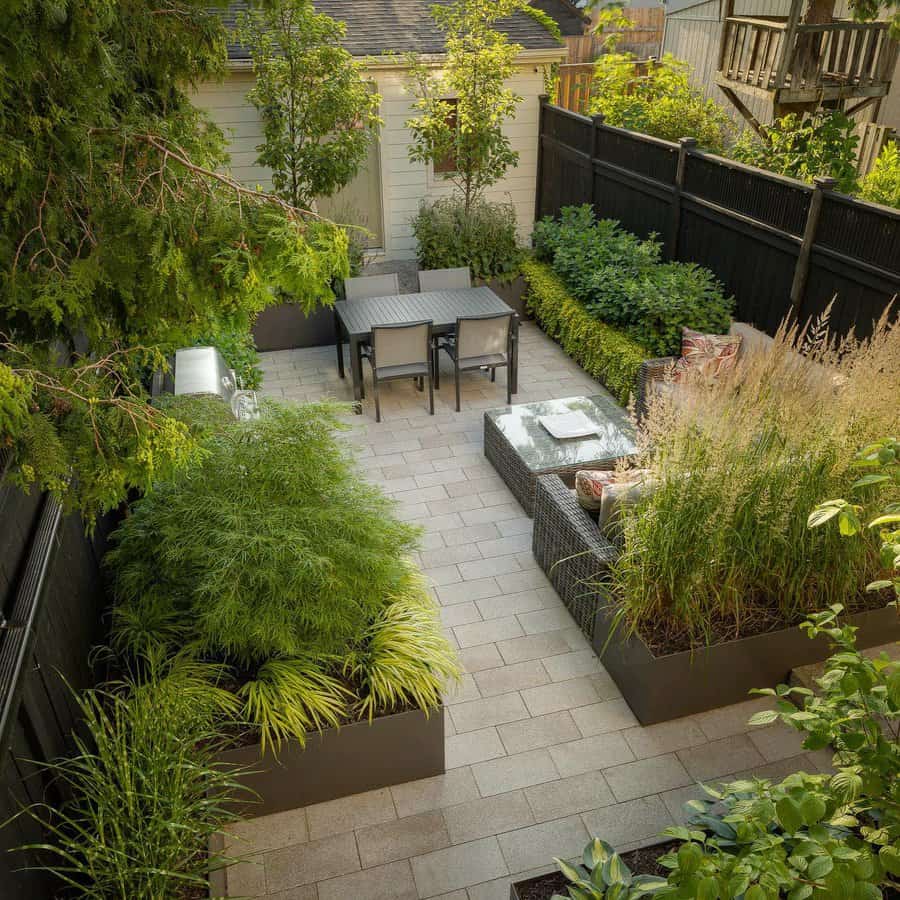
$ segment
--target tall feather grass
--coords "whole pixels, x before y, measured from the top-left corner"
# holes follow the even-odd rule
[[[47,840],[23,849],[40,850],[43,869],[54,873],[67,887],[65,895],[94,900],[155,900],[193,896],[209,890],[209,873],[234,861],[210,849],[210,838],[237,817],[228,808],[228,799],[251,799],[235,779],[234,769],[215,763],[214,754],[219,742],[214,723],[223,712],[233,713],[234,697],[208,680],[209,671],[189,661],[177,660],[158,670],[140,687],[124,682],[75,695],[84,724],[73,737],[76,753],[47,767],[65,800],[58,808],[39,803],[22,810],[42,825]]]
[[[828,340],[826,317],[809,328],[783,327],[769,350],[746,354],[734,371],[709,384],[697,379],[654,397],[639,432],[640,465],[650,469],[657,489],[621,516],[622,554],[614,568],[610,588],[621,621],[660,649],[699,646],[794,623],[809,612],[839,601],[850,608],[863,601],[862,587],[876,575],[879,565],[875,540],[845,541],[834,529],[807,529],[807,515],[819,501],[844,494],[852,479],[851,464],[856,448],[897,431],[900,393],[900,328],[891,325],[886,312],[869,340]]]

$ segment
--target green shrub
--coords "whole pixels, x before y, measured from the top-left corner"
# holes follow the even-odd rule
[[[656,489],[620,516],[623,552],[615,564],[611,586],[621,617],[656,648],[701,646],[792,624],[823,605],[841,602],[858,609],[887,602],[883,595],[865,596],[863,586],[882,572],[877,536],[871,531],[858,540],[842,540],[837,528],[807,529],[808,513],[825,497],[840,497],[856,470],[853,447],[860,441],[874,441],[897,428],[896,393],[900,360],[900,328],[882,321],[870,340],[857,344],[845,340],[838,350],[809,340],[795,329],[780,332],[769,351],[744,354],[737,366],[708,383],[698,377],[653,397],[639,430],[640,464],[649,469]],[[896,500],[896,488],[885,482],[867,487],[875,509]]]
[[[862,180],[860,194],[862,199],[892,207],[900,208],[900,144],[896,141],[891,141],[881,151],[872,169]]]
[[[596,318],[620,328],[648,349],[655,356],[677,355],[680,351],[682,328],[686,326],[705,333],[722,333],[728,331],[734,300],[725,297],[721,286],[710,271],[691,263],[673,262],[661,264],[661,245],[653,239],[643,240],[624,230],[613,220],[595,220],[592,207],[586,206],[563,208],[559,220],[545,219],[535,226],[534,240],[538,256],[548,260],[574,296]]]
[[[473,278],[488,280],[493,278],[510,282],[518,273],[522,253],[517,240],[515,207],[510,203],[494,203],[483,200],[475,201],[467,212],[463,198],[454,196],[438,200],[429,205],[423,203],[411,224],[418,244],[417,255],[420,269],[432,269],[469,267]]]
[[[581,304],[570,295],[562,281],[547,264],[528,258],[522,264],[522,272],[528,288],[527,303],[544,331],[561,345],[564,350],[588,373],[602,382],[619,402],[626,406],[633,392],[638,372],[642,362],[653,355],[637,342],[617,329],[601,322],[587,312]]]
[[[228,366],[234,370],[242,387],[248,390],[256,390],[262,386],[262,373],[259,367],[259,358],[250,328],[235,321],[221,319],[214,328],[196,337],[193,343],[199,346],[215,346],[222,355]]]
[[[66,897],[153,900],[197,897],[209,893],[209,873],[233,861],[210,849],[210,840],[237,817],[225,809],[228,798],[251,799],[235,780],[235,773],[215,762],[215,749],[222,744],[213,723],[223,707],[232,712],[234,698],[205,680],[200,667],[177,662],[164,676],[139,685],[128,684],[88,691],[75,698],[82,720],[82,728],[72,736],[76,753],[47,767],[65,799],[59,808],[40,803],[23,811],[41,824],[47,837],[40,847],[43,868],[57,875],[68,887]]]
[[[810,182],[817,176],[829,176],[838,180],[837,189],[845,193],[853,193],[857,190],[856,149],[858,138],[854,132],[855,122],[840,111],[821,111],[811,115],[788,114],[765,127],[768,139],[764,141],[748,131],[732,148],[730,154],[736,160],[772,172]]]
[[[702,147],[718,152],[724,148],[733,130],[731,121],[720,105],[708,98],[690,82],[691,66],[666,53],[661,62],[648,65],[645,74],[635,75],[635,57],[630,54],[602,54],[596,62],[591,87],[591,111],[603,114],[607,124],[624,128],[671,141],[677,141],[682,137],[694,137]]]
[[[119,602],[135,617],[156,621],[168,612],[188,621],[201,649],[253,664],[275,657],[340,651],[363,634],[388,597],[402,591],[410,576],[405,556],[415,545],[418,530],[395,519],[388,499],[376,488],[358,478],[351,456],[335,435],[342,407],[326,404],[270,405],[258,421],[236,422],[210,434],[205,443],[206,456],[199,465],[172,481],[159,484],[134,506],[115,536],[115,548],[109,555]]]

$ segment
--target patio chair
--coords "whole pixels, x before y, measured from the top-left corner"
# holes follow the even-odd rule
[[[344,280],[344,291],[346,300],[355,300],[398,295],[400,291],[398,275],[394,273],[380,275],[352,277]]]
[[[376,422],[381,422],[379,382],[404,378],[415,378],[417,388],[423,391],[423,381],[428,380],[429,414],[434,415],[433,354],[432,321],[374,326],[372,330],[372,343],[361,350],[363,356],[369,360],[372,368],[376,418]]]
[[[496,378],[496,368],[507,367],[507,404],[511,403],[511,383],[509,367],[512,357],[511,326],[513,311],[457,318],[455,334],[440,338],[435,347],[434,358],[435,387],[440,387],[438,355],[440,349],[445,350],[454,362],[454,371],[456,411],[460,411],[460,372],[478,369],[490,369],[492,383]]]
[[[471,287],[471,279],[469,267],[461,267],[433,270],[422,270],[418,271],[419,287],[421,292],[461,289],[467,289]]]

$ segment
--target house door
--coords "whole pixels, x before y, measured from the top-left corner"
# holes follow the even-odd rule
[[[377,133],[369,145],[368,157],[353,180],[331,197],[317,199],[317,207],[319,213],[339,223],[364,226],[371,234],[366,241],[366,246],[371,249],[384,247],[383,222],[381,191],[379,138]]]

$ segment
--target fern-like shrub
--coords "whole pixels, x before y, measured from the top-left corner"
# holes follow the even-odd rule
[[[203,449],[199,465],[175,479],[161,483],[136,503],[114,536],[114,548],[108,555],[117,600],[113,613],[113,647],[126,659],[187,654],[222,671],[234,699],[233,723],[253,729],[266,749],[292,736],[303,743],[308,732],[408,707],[437,708],[446,681],[458,675],[452,649],[441,631],[436,609],[409,558],[420,532],[395,518],[391,501],[377,488],[360,479],[350,449],[338,439],[344,407],[336,404],[286,405],[264,404],[261,419],[241,423],[219,415],[225,404],[204,398],[174,398],[161,402],[169,416],[190,424]]]
[[[634,391],[637,377],[641,364],[653,354],[619,329],[601,322],[570,294],[562,280],[548,264],[534,259],[526,259],[522,265],[522,273],[527,286],[527,304],[542,329],[552,338],[588,373],[599,380],[622,405],[627,405]]]
[[[890,141],[881,151],[872,169],[863,179],[861,184],[860,197],[869,201],[896,208],[900,208],[900,145],[895,141]]]
[[[418,530],[397,520],[385,495],[357,476],[349,451],[336,438],[341,408],[333,404],[269,405],[261,420],[235,423],[212,433],[203,444],[207,454],[201,463],[178,478],[157,486],[137,503],[116,534],[111,559],[119,601],[134,612],[144,609],[155,618],[166,609],[189,620],[198,645],[204,650],[247,662],[304,653],[313,648],[322,653],[338,651],[359,638],[407,576],[405,557],[415,546]]]

